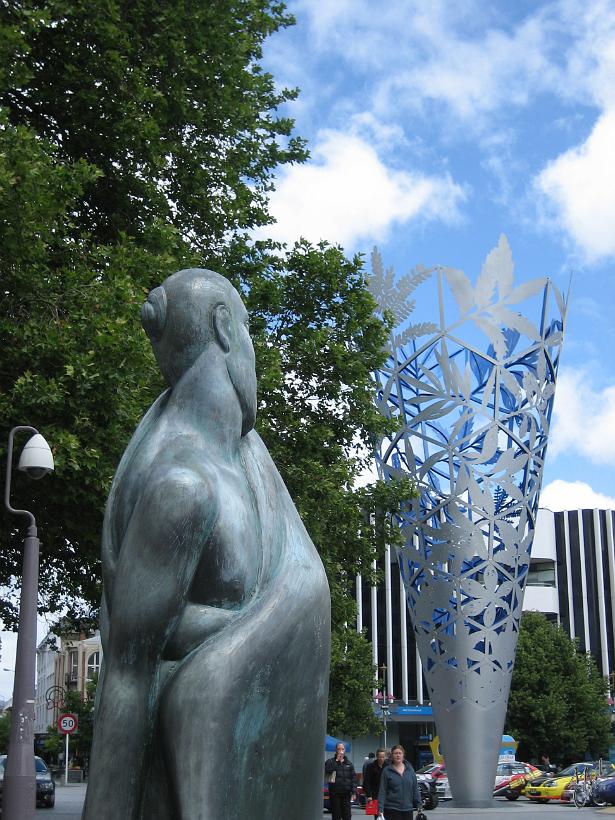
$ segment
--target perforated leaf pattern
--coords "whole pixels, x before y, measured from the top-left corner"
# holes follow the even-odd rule
[[[439,301],[431,317],[422,315],[420,344],[407,325],[394,328],[387,363],[376,375],[378,405],[384,414],[406,420],[396,434],[381,442],[377,452],[379,472],[388,479],[407,474],[416,481],[420,493],[399,519],[407,543],[398,553],[408,604],[436,716],[467,702],[474,708],[490,708],[497,702],[506,704],[529,561],[565,319],[565,300],[547,278],[514,286],[514,265],[509,243],[503,235],[488,255],[474,286],[466,274],[453,268],[437,268],[430,284],[438,285]],[[423,273],[396,281],[392,269],[385,270],[378,254],[370,287],[381,308],[407,319],[408,296],[432,277]],[[520,304],[533,299],[531,316],[521,312]],[[402,311],[393,307],[397,293],[406,306]],[[475,341],[483,335],[484,349]],[[458,310],[447,316],[452,304]]]

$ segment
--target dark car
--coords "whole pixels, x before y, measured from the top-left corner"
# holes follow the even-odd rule
[[[615,775],[610,775],[610,776],[603,778],[597,780],[596,787],[596,797],[602,802],[608,803],[615,806]]]
[[[428,773],[421,773],[417,772],[417,778],[421,796],[422,803],[425,810],[430,810],[435,808],[438,804],[438,797],[436,789],[436,779]]]
[[[47,766],[41,758],[37,756],[35,757],[36,789],[36,802],[37,806],[52,808],[55,803],[55,783]],[[6,755],[0,755],[0,801],[1,801],[4,779],[4,775],[6,760]]]

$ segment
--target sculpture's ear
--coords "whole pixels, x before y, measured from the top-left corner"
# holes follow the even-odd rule
[[[213,327],[216,338],[220,346],[225,353],[229,352],[231,347],[232,331],[232,319],[230,309],[224,304],[220,304],[215,307],[213,314]]]

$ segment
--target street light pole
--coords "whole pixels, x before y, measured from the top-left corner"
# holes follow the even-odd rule
[[[18,468],[25,471],[33,478],[39,478],[53,469],[53,459],[48,444],[35,428],[28,426],[16,426],[9,434],[4,504],[9,512],[28,519],[27,533],[24,542],[24,550],[15,669],[10,737],[3,789],[3,817],[7,820],[34,820],[36,801],[36,783],[34,757],[34,719],[38,580],[40,543],[37,534],[36,522],[33,514],[25,510],[14,509],[10,504],[13,440],[16,433],[26,431],[34,434],[25,447]]]
[[[376,701],[379,702],[381,697],[382,701],[380,708],[383,725],[383,745],[386,750],[387,746],[387,721],[390,714],[390,700],[394,699],[388,694],[387,679],[387,667],[384,665],[380,667],[383,674],[383,689],[382,696],[379,691],[376,697]]]

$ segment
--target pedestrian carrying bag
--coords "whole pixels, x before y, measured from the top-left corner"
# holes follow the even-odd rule
[[[378,801],[372,798],[368,798],[366,802],[365,813],[367,815],[377,816],[379,812],[378,811]]]

